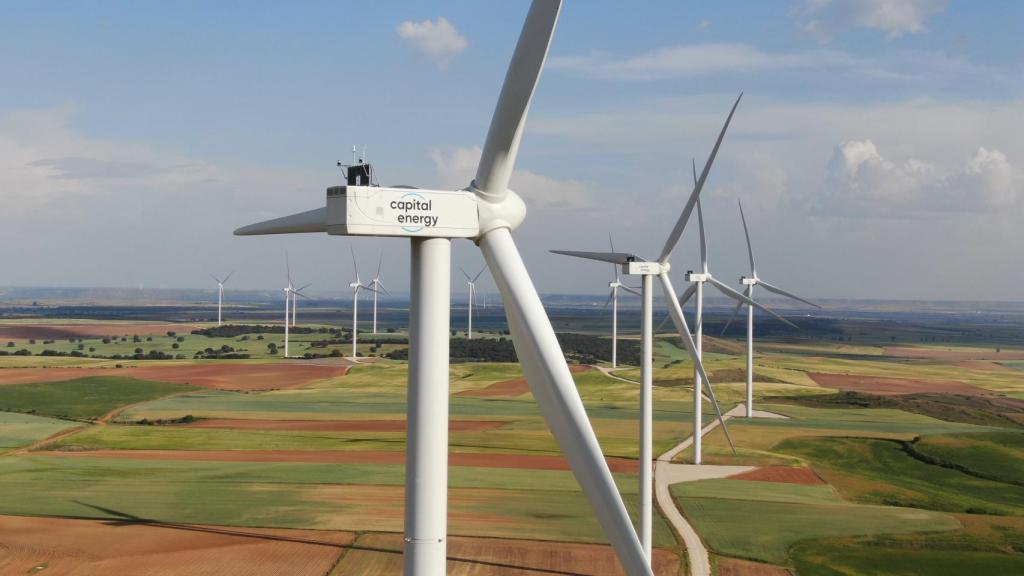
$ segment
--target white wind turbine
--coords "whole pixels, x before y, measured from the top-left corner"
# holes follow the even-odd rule
[[[357,344],[358,322],[358,303],[360,291],[365,290],[376,293],[377,291],[369,285],[362,283],[360,279],[358,265],[354,249],[350,247],[355,273],[355,280],[348,285],[353,289],[353,306],[352,341],[352,358],[357,359]]]
[[[369,181],[350,170],[348,187],[330,187],[325,207],[237,229],[239,235],[328,232],[332,234],[402,236],[411,238],[410,334],[407,429],[404,573],[413,576],[444,574],[446,561],[447,459],[448,420],[451,238],[468,238],[479,247],[502,296],[515,348],[534,398],[627,574],[653,575],[601,450],[552,327],[510,232],[526,218],[526,206],[521,197],[508,188],[524,129],[527,113],[545,60],[561,6],[561,0],[533,0],[502,87],[474,179],[461,191],[447,191],[372,187],[375,195],[394,203],[407,196],[421,199],[402,201],[406,212],[396,214],[389,204],[380,204],[381,218],[359,211],[356,202],[368,189],[355,184]]]
[[[613,264],[613,279],[608,285],[610,289],[609,296],[604,305],[605,309],[610,302],[612,306],[612,347],[611,360],[612,368],[617,368],[617,341],[618,297],[618,290],[621,289],[638,296],[641,296],[641,292],[633,288],[622,283],[620,279],[619,272],[620,265]],[[609,244],[613,254],[615,251],[611,234],[609,234]]]
[[[376,274],[369,285],[373,293],[373,310],[372,333],[377,335],[377,317],[378,295],[383,291],[384,294],[390,294],[384,286],[380,279],[383,257],[383,253],[381,250],[379,257],[378,266]]]
[[[286,252],[286,264],[288,284],[287,289],[291,296],[291,318],[290,322],[292,327],[296,326],[297,307],[297,300],[296,296],[301,296],[308,299],[308,297],[301,292],[310,286],[312,284],[307,284],[299,288],[294,287],[290,274],[290,263]],[[288,320],[288,315],[286,310],[286,324]],[[287,298],[286,300],[286,307],[287,309]]]
[[[746,239],[751,272],[749,277],[745,276],[740,278],[741,283],[746,286],[744,294],[748,297],[752,297],[754,285],[760,285],[769,291],[790,298],[817,308],[822,308],[814,303],[779,288],[759,278],[756,270],[749,233],[742,207],[742,202],[738,199],[739,209]],[[753,308],[748,307],[747,318],[746,382],[746,417],[752,417],[753,383]],[[739,303],[724,326],[722,331],[723,335],[739,311],[743,303]]]
[[[747,304],[769,313],[786,323],[795,327],[793,324],[766,307],[759,304],[713,277],[709,270],[706,239],[701,204],[698,199],[697,204],[701,266],[701,273],[688,272],[687,279],[691,284],[684,293],[680,300],[680,306],[684,307],[689,298],[696,295],[695,301],[696,309],[694,325],[696,350],[698,357],[702,358],[704,284],[709,283],[725,295],[737,301],[738,305]],[[694,430],[699,430],[702,425],[702,401],[700,395],[694,395]],[[702,464],[702,442],[699,434],[695,432],[693,443],[693,464]],[[699,389],[702,376],[695,368],[694,372],[695,390]],[[696,184],[697,178],[694,163],[694,180]]]
[[[612,263],[621,266],[625,274],[641,276],[642,311],[641,334],[640,443],[640,525],[641,541],[646,557],[650,559],[653,509],[652,499],[653,459],[653,331],[652,326],[653,304],[653,280],[656,275],[662,286],[665,301],[669,308],[670,315],[701,379],[695,381],[695,385],[702,383],[716,411],[722,429],[731,447],[733,446],[726,424],[692,337],[676,293],[669,277],[671,266],[669,259],[682,234],[695,206],[730,122],[742,96],[742,93],[734,104],[722,128],[704,168],[657,261],[649,262],[633,254],[616,252],[605,253],[599,252],[552,251],[560,254]],[[699,437],[702,427],[701,421],[694,419],[694,438]],[[699,403],[701,396],[700,390],[695,386],[694,395]]]
[[[472,340],[472,315],[476,292],[475,283],[487,268],[486,263],[475,276],[471,277],[460,267],[459,269],[465,278],[468,286],[468,310],[467,308],[468,319],[467,338]]]
[[[218,288],[218,326],[222,326],[222,305],[224,293],[224,286],[232,275],[234,271],[232,271],[222,280],[214,276],[210,276],[216,281]]]

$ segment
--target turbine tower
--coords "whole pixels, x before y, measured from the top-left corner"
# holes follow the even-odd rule
[[[378,266],[376,274],[370,283],[373,294],[373,312],[372,333],[377,335],[377,315],[378,295],[382,290],[384,294],[391,295],[384,286],[380,279],[383,257],[383,253],[381,250],[379,257]]]
[[[283,358],[289,358],[289,336],[290,314],[289,306],[291,295],[291,287],[290,284],[283,289],[285,298],[284,332],[284,347]]]
[[[757,275],[750,237],[741,202],[738,198],[738,204],[747,244],[750,267],[750,276],[741,277],[740,281],[745,287],[745,296],[752,297],[754,286],[760,285],[769,291],[820,309],[819,305],[788,292],[761,279]],[[747,316],[746,382],[746,417],[751,418],[753,414],[752,410],[753,394],[753,308],[748,307]],[[738,303],[732,314],[721,331],[723,335],[738,313],[742,303]]]
[[[222,281],[215,276],[210,276],[216,281],[218,288],[218,326],[222,326],[222,306],[224,291],[224,286],[234,272],[232,270]]]
[[[368,285],[361,282],[359,272],[358,265],[354,249],[350,247],[355,273],[355,280],[348,285],[353,289],[353,310],[352,333],[352,358],[357,359],[357,343],[358,321],[358,303],[360,291],[367,290],[376,293],[376,290]]]
[[[475,283],[488,266],[484,265],[478,273],[471,278],[461,267],[459,269],[465,278],[468,286],[468,319],[467,338],[472,340],[472,321],[473,307],[475,299]]]
[[[743,94],[734,103],[699,179],[695,181],[695,186],[657,261],[651,262],[632,254],[615,252],[552,251],[559,254],[607,262],[620,266],[625,274],[641,276],[642,317],[641,328],[640,448],[640,529],[642,545],[647,559],[651,557],[652,512],[653,416],[653,280],[656,275],[660,281],[670,315],[701,379],[695,380],[695,384],[702,382],[715,409],[722,429],[730,446],[735,450],[719,405],[715,397],[677,296],[668,274],[671,268],[669,259],[683,232],[706,180],[723,138]],[[700,436],[701,426],[695,419],[694,439]],[[695,388],[694,393],[698,403],[701,396],[699,388]]]
[[[239,235],[325,232],[336,235],[400,236],[410,238],[411,252],[409,377],[408,381],[404,574],[415,576],[444,574],[446,563],[447,469],[451,238],[470,238],[480,249],[501,294],[516,351],[532,394],[627,575],[653,575],[601,450],[551,324],[511,234],[526,219],[526,202],[508,187],[524,130],[527,114],[550,44],[561,7],[561,0],[533,0],[514,51],[484,143],[475,178],[463,190],[451,191],[372,186],[366,165],[349,166],[347,186],[329,187],[325,207],[237,229]]]

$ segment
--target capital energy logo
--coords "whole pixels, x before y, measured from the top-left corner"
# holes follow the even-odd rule
[[[419,193],[411,192],[404,195],[398,200],[390,201],[390,208],[399,212],[397,219],[398,223],[403,225],[402,229],[407,232],[412,233],[418,232],[427,227],[435,227],[440,217],[431,215],[432,209],[432,200],[427,200]]]

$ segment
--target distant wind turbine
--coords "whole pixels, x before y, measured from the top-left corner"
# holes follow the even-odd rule
[[[617,368],[617,328],[618,306],[618,290],[621,289],[638,296],[641,296],[641,292],[633,288],[622,283],[619,274],[619,266],[613,263],[613,276],[612,280],[608,285],[610,289],[609,296],[604,305],[606,309],[609,303],[612,305],[612,341],[611,362],[612,368]],[[611,234],[609,234],[609,244],[613,254],[615,250]]]
[[[232,275],[234,271],[232,271],[222,280],[214,276],[210,276],[217,282],[218,290],[218,326],[222,326],[222,307],[224,291],[224,286]]]
[[[382,290],[384,294],[390,294],[384,286],[380,279],[383,257],[383,253],[381,250],[379,258],[377,271],[375,276],[370,283],[373,293],[373,321],[372,328],[373,334],[377,334],[377,313],[378,295]]]
[[[466,279],[468,286],[468,319],[467,338],[472,340],[472,315],[476,292],[475,283],[482,274],[487,268],[486,263],[477,274],[471,278],[460,266],[459,269]]]
[[[741,283],[746,286],[744,294],[748,297],[752,297],[754,285],[760,285],[771,292],[796,300],[817,308],[822,308],[814,303],[779,288],[759,278],[757,274],[750,238],[741,202],[738,198],[739,209],[746,239],[751,272],[749,277],[745,276],[740,278]],[[748,306],[747,321],[746,380],[746,417],[752,417],[753,386],[752,382],[753,376],[753,309]],[[738,313],[742,303],[738,303],[732,314],[721,331],[723,335]]]
[[[358,322],[358,301],[360,291],[367,290],[376,293],[375,289],[361,281],[356,256],[353,248],[350,247],[355,273],[355,280],[349,284],[353,291],[353,313],[352,336],[352,359],[357,358],[357,344]]]

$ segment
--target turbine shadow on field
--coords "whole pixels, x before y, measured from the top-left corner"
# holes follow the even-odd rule
[[[401,555],[403,551],[374,546],[365,546],[354,542],[348,545],[308,539],[241,531],[223,527],[214,527],[168,522],[136,516],[129,513],[73,499],[74,503],[90,508],[109,516],[116,516],[118,520],[112,520],[107,517],[72,517],[76,519],[104,521],[106,525],[118,527],[143,525],[163,528],[256,539],[323,546],[337,548],[341,550],[358,550],[377,553]],[[504,562],[492,561],[448,555],[446,560],[499,568],[525,570],[533,573],[572,576],[578,573],[555,569],[520,565]]]

